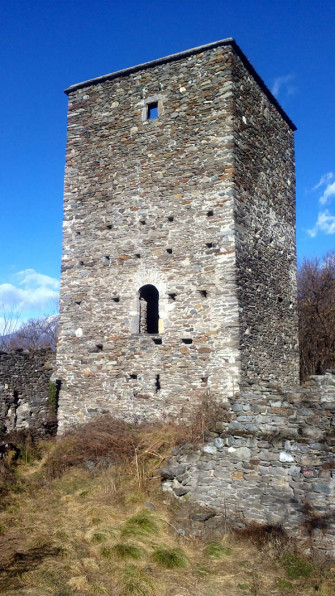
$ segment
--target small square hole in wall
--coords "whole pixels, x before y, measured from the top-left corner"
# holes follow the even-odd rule
[[[141,258],[141,254],[140,253],[136,253],[136,255],[135,255],[137,258]]]
[[[193,340],[190,338],[183,338],[182,341],[183,343],[188,345],[193,343]]]
[[[160,338],[152,338],[153,342],[157,345],[162,345],[162,339]]]
[[[172,248],[167,248],[166,250],[168,254],[172,254],[173,250],[172,252]]]
[[[169,293],[168,296],[170,301],[175,301],[177,294],[175,293]]]
[[[147,119],[150,120],[157,118],[158,118],[159,114],[158,113],[158,102],[156,101],[154,102],[152,102],[147,105]]]
[[[137,378],[137,374],[130,374],[130,378],[136,380]]]
[[[208,242],[207,244],[206,242],[206,246],[209,248],[212,248],[213,247],[213,243],[212,242]]]
[[[168,219],[169,222],[173,222],[174,221],[174,217],[173,216],[169,216]]]
[[[116,296],[112,297],[112,299],[113,301],[118,303],[120,300],[119,296]]]
[[[213,210],[210,210],[207,212],[207,216],[210,217],[214,215],[214,211]]]
[[[207,295],[207,290],[199,290],[201,296],[205,298],[206,298],[208,294]]]

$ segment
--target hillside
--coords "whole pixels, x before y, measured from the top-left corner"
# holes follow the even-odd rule
[[[206,515],[184,499],[180,501],[161,491],[158,470],[163,466],[173,447],[185,441],[200,440],[199,429],[181,429],[172,425],[134,428],[112,419],[104,419],[82,427],[57,442],[49,441],[36,445],[26,438],[17,462],[13,447],[2,460],[0,530],[1,534],[0,591],[7,596],[68,596],[72,595],[145,596],[289,595],[298,596],[307,595],[332,596],[335,592],[335,573],[330,563],[320,557],[309,560],[297,552],[294,544],[277,528],[250,527],[239,533],[230,529],[227,521],[225,527],[215,528],[214,523],[203,524],[202,536],[194,536]]]

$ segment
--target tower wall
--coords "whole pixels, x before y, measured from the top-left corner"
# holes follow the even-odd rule
[[[229,46],[213,49],[70,92],[65,194],[63,258],[61,293],[61,330],[57,354],[58,376],[62,382],[59,412],[61,429],[67,424],[107,410],[130,420],[141,420],[169,415],[187,416],[196,403],[210,394],[224,400],[238,389],[240,368],[238,307],[235,277],[234,198],[232,185],[233,163],[233,124],[232,51]],[[139,289],[148,283],[159,290],[159,335],[139,334]],[[157,99],[160,113],[158,119],[143,121],[147,101]]]
[[[62,382],[59,405],[59,428],[107,411],[131,421],[169,417],[187,418],[198,403],[210,395],[221,401],[233,396],[251,371],[252,375],[279,377],[283,383],[289,367],[278,367],[279,353],[286,337],[294,344],[297,334],[292,317],[278,337],[273,335],[273,326],[281,321],[281,312],[275,300],[258,301],[257,280],[263,266],[274,267],[262,288],[270,288],[271,296],[293,296],[294,233],[293,202],[289,216],[272,195],[276,183],[258,183],[273,167],[281,185],[283,163],[294,184],[292,153],[292,132],[276,105],[272,105],[251,66],[246,66],[236,45],[226,40],[69,88],[68,136],[65,185],[60,337],[57,352],[57,376]],[[145,334],[145,322],[140,290],[149,284],[159,291],[158,334]],[[254,240],[258,226],[270,225],[276,234],[276,252],[269,249],[266,235],[258,246]],[[278,128],[265,134],[263,108],[254,104],[264,101]],[[277,234],[277,224],[290,240],[284,257],[277,262],[282,235]],[[274,142],[273,157],[275,164],[270,163],[268,143]],[[146,119],[155,105],[160,117]],[[253,126],[242,124],[245,110]],[[290,273],[280,271],[290,263]],[[268,166],[260,163],[268,156]],[[285,290],[287,275],[291,285]]]
[[[299,382],[296,262],[294,132],[239,59],[235,57],[233,69],[234,91],[234,170],[237,284],[239,301],[241,371],[243,382],[270,379],[278,381],[287,386]]]

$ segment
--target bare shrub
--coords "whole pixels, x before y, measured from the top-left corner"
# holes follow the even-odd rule
[[[42,317],[35,319],[30,319],[25,323],[16,331],[7,336],[5,344],[6,349],[15,349],[19,348],[33,350],[48,348],[55,350],[57,341],[59,319],[57,315],[46,317]]]
[[[335,252],[329,253],[322,259],[304,260],[298,272],[298,302],[301,380],[305,380],[310,374],[324,374],[328,368],[335,368]]]
[[[138,439],[134,428],[121,420],[115,419],[108,415],[104,415],[95,418],[86,424],[82,424],[72,428],[60,438],[55,447],[49,455],[46,462],[46,469],[48,474],[52,477],[60,476],[66,469],[83,464],[89,461],[94,465],[108,461],[117,463],[129,460],[134,456],[134,451],[138,443]]]
[[[136,477],[139,488],[143,487],[150,478],[157,475],[159,469],[163,466],[166,459],[170,457],[172,448],[189,442],[194,443],[204,440],[204,436],[208,428],[212,427],[224,411],[221,406],[210,399],[195,410],[189,425],[179,425],[173,422],[158,422],[140,425],[131,425],[108,414],[94,418],[90,421],[72,428],[57,440],[46,461],[46,471],[49,476],[54,477],[61,476],[64,471],[72,466],[85,465],[91,468],[122,462],[129,465],[129,473]]]

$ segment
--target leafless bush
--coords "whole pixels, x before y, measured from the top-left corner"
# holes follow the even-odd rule
[[[15,328],[10,326],[10,318],[8,321],[7,330],[0,338],[0,349],[7,350],[22,348],[25,349],[34,350],[44,348],[50,348],[55,350],[57,341],[58,329],[58,323],[59,319],[57,315],[27,320],[27,322],[22,324],[20,328],[16,330]]]
[[[323,374],[327,369],[335,367],[335,252],[326,255],[323,259],[305,260],[300,267],[298,274],[298,296],[301,379],[305,380],[310,374]]]
[[[130,425],[120,420],[115,419],[108,415],[104,415],[95,418],[90,422],[73,427],[60,438],[55,448],[50,454],[46,462],[46,469],[48,474],[53,477],[59,476],[68,468],[84,464],[90,461],[94,465],[105,460],[117,463],[131,459],[138,444],[138,439],[134,428]]]
[[[86,423],[73,427],[58,440],[54,448],[47,457],[45,468],[47,475],[54,477],[60,476],[70,467],[89,464],[94,469],[102,465],[118,463],[122,462],[129,467],[129,472],[137,477],[139,486],[143,486],[148,479],[153,477],[164,464],[165,460],[170,457],[172,448],[187,443],[196,443],[203,440],[206,432],[218,418],[219,406],[209,398],[204,405],[195,409],[192,420],[189,425],[179,425],[174,422],[158,422],[140,425],[131,425],[108,414],[96,417]]]

